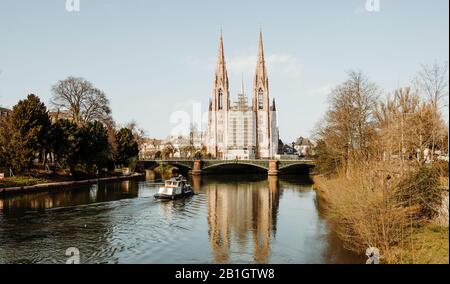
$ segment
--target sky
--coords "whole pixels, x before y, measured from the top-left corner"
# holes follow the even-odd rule
[[[193,122],[206,121],[208,102],[211,96],[220,32],[222,28],[232,99],[236,98],[243,78],[246,93],[251,96],[253,78],[255,70],[259,29],[263,31],[265,52],[270,84],[270,96],[276,99],[280,137],[286,143],[300,136],[309,136],[327,109],[327,99],[331,89],[346,80],[348,70],[361,70],[386,93],[407,85],[424,64],[448,62],[449,42],[449,0],[379,0],[379,9],[367,9],[365,0],[281,0],[247,0],[243,1],[187,0],[150,1],[146,0],[79,0],[79,11],[67,11],[66,0],[0,0],[0,105],[11,107],[30,93],[37,94],[49,107],[52,85],[69,76],[83,77],[105,92],[110,101],[113,117],[120,126],[134,120],[151,137],[163,138],[180,128],[180,118],[190,118]]]

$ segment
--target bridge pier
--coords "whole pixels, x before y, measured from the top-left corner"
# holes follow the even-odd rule
[[[200,160],[195,160],[193,164],[193,168],[191,172],[191,175],[198,176],[202,175],[202,161]]]
[[[279,172],[278,167],[278,161],[276,160],[270,160],[269,163],[268,176],[278,176]]]
[[[155,179],[155,171],[153,170],[145,170],[145,175],[146,179]]]

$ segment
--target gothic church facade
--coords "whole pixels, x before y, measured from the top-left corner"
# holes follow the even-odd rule
[[[265,159],[274,158],[278,150],[279,133],[277,123],[277,111],[274,98],[271,103],[269,92],[269,83],[266,65],[264,55],[262,32],[259,33],[258,53],[252,91],[252,98],[250,104],[245,92],[243,83],[236,102],[231,103],[229,81],[226,67],[222,32],[220,36],[220,42],[212,95],[209,106],[208,125],[206,144],[208,151],[214,157],[220,159]]]

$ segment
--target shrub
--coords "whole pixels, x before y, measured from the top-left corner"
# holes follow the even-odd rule
[[[395,257],[390,254],[392,248],[402,241],[409,224],[408,219],[411,209],[400,206],[393,194],[400,178],[381,165],[371,165],[371,167],[362,167],[353,169],[351,174],[347,179],[343,173],[339,177],[332,179],[323,178],[315,179],[320,189],[319,196],[323,198],[327,217],[335,224],[336,232],[344,244],[344,248],[363,254],[367,248],[373,246],[379,248],[385,261],[389,261]]]
[[[445,161],[439,160],[441,161],[436,161],[433,163],[433,167],[437,170],[440,176],[445,177],[449,177],[449,163]]]
[[[418,214],[416,214],[416,219],[422,219],[424,218],[430,220],[437,216],[442,205],[443,195],[444,191],[440,184],[440,170],[435,166],[424,165],[413,171],[403,179],[396,190],[396,199],[405,207],[413,207],[415,206],[419,208]]]
[[[131,174],[133,172],[135,172],[137,164],[138,164],[138,160],[137,156],[134,156],[128,159],[128,166],[130,170]]]

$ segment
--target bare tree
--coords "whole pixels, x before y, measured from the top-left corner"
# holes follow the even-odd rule
[[[394,109],[392,109],[394,112],[393,116],[397,122],[397,126],[390,130],[393,130],[399,138],[399,153],[401,160],[403,166],[405,158],[405,154],[416,150],[410,147],[414,141],[410,141],[410,133],[412,129],[410,126],[411,122],[412,115],[416,113],[420,102],[419,97],[411,91],[411,88],[407,87],[399,89],[394,92],[394,97],[393,102]],[[391,123],[391,125],[395,125],[395,123]],[[406,143],[407,140],[411,143]]]
[[[53,96],[51,102],[54,107],[59,111],[63,113],[76,123],[81,124],[93,121],[99,121],[108,126],[112,124],[111,110],[109,106],[109,101],[104,92],[96,88],[88,81],[82,78],[69,77],[66,79],[60,81],[52,87]]]
[[[440,111],[443,107],[448,106],[448,97],[449,93],[448,88],[448,63],[441,64],[440,66],[437,62],[432,65],[422,65],[422,69],[418,75],[418,79],[420,91],[426,97],[433,107],[434,109],[433,121],[438,123],[439,119],[438,118]],[[440,129],[439,125],[433,123],[432,128],[431,159],[434,159],[435,149],[436,151],[436,145],[438,141],[438,137]]]
[[[380,150],[382,154],[382,160],[389,160],[394,156],[399,157],[403,169],[405,160],[415,157],[419,164],[423,163],[426,158],[424,155],[426,149],[430,149],[434,142],[441,149],[445,148],[446,126],[440,113],[436,113],[432,102],[422,100],[420,96],[408,86],[395,91],[393,95],[388,97],[386,101],[379,102],[376,110],[377,131],[380,138],[378,142]]]
[[[419,72],[418,77],[420,90],[426,97],[436,110],[440,110],[440,109],[448,104],[448,62],[441,65],[435,63],[432,65],[422,65],[422,70]]]
[[[322,124],[316,132],[316,139],[321,141],[322,145],[326,148],[327,154],[335,157],[339,157],[340,163],[348,176],[349,164],[355,161],[363,161],[369,158],[371,150],[371,142],[375,133],[373,113],[378,95],[378,89],[375,84],[369,82],[366,76],[359,72],[353,71],[349,73],[349,79],[345,82],[334,89],[329,97],[330,107]]]

